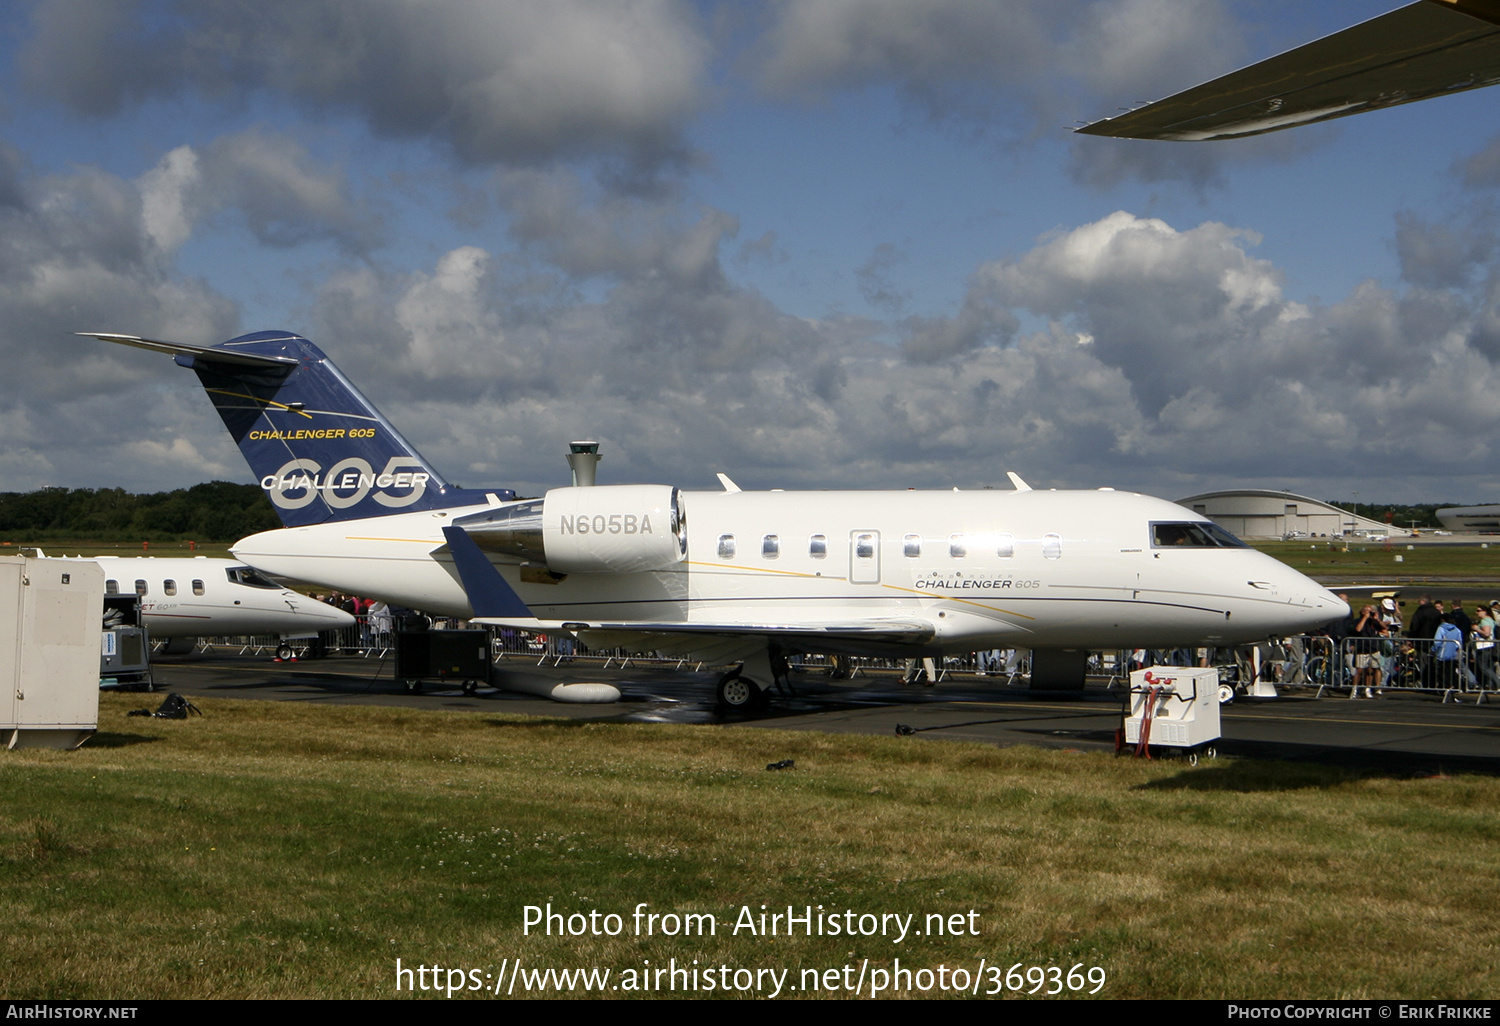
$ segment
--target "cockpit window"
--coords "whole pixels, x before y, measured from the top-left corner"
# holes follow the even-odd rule
[[[1153,548],[1189,547],[1194,548],[1213,547],[1232,548],[1243,548],[1248,547],[1232,534],[1212,522],[1160,522],[1151,524]]]
[[[248,567],[233,567],[225,569],[229,582],[256,588],[275,590],[280,590],[280,586],[271,581],[256,571]]]

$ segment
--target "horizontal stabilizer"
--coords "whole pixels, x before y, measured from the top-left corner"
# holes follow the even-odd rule
[[[76,332],[81,336],[130,346],[173,356],[189,356],[207,363],[217,363],[231,366],[288,368],[297,366],[299,361],[293,357],[230,351],[222,348],[148,339],[137,336],[113,333]]]

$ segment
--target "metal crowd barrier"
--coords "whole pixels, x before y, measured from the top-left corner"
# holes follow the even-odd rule
[[[1097,651],[1090,654],[1088,674],[1106,678],[1109,687],[1127,683],[1130,669],[1153,665],[1197,666],[1206,663],[1219,668],[1221,680],[1246,689],[1257,679],[1283,687],[1315,687],[1317,698],[1332,692],[1347,692],[1351,699],[1367,686],[1381,692],[1419,691],[1441,693],[1447,702],[1471,695],[1479,702],[1500,695],[1500,652],[1490,643],[1471,641],[1447,659],[1438,642],[1395,637],[1387,639],[1347,638],[1337,645],[1325,636],[1295,636],[1253,646],[1207,649]],[[568,636],[490,627],[492,652],[496,661],[515,660],[554,665],[570,662],[599,663],[605,668],[638,665],[705,670],[707,665],[682,656],[592,649]],[[289,643],[301,658],[332,656],[383,660],[393,654],[394,634],[401,625],[396,617],[361,615],[352,627]],[[931,661],[935,682],[966,676],[998,679],[1009,685],[1028,682],[1029,652],[1020,648],[945,656]],[[917,680],[929,673],[925,660],[799,654],[790,660],[793,670],[853,679],[865,675],[895,675]],[[282,644],[277,636],[202,638],[200,646],[245,655],[274,655]],[[427,620],[433,629],[467,628],[466,621],[440,618]],[[1362,660],[1373,673],[1355,683]]]
[[[1369,698],[1384,692],[1416,692],[1441,693],[1444,703],[1472,697],[1477,704],[1500,695],[1500,660],[1494,642],[1481,641],[1472,635],[1466,643],[1400,637],[1380,638],[1347,637],[1340,643],[1336,677],[1318,690],[1347,690],[1351,699],[1359,697],[1362,690]]]

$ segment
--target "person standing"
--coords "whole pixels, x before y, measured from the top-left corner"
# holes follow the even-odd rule
[[[1422,686],[1430,688],[1434,683],[1433,640],[1436,632],[1442,621],[1441,614],[1432,603],[1430,595],[1423,594],[1419,597],[1417,610],[1413,613],[1407,629],[1407,637],[1413,640],[1419,665]]]

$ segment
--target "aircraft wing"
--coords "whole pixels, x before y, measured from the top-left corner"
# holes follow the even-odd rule
[[[768,622],[736,621],[711,622],[637,621],[539,621],[462,527],[448,526],[442,528],[476,621],[531,630],[561,630],[623,636],[667,636],[696,640],[689,647],[700,648],[716,639],[769,638],[814,650],[925,644],[935,638],[934,624],[920,619],[873,618],[836,622],[804,622],[794,625]]]
[[[1253,135],[1490,85],[1500,81],[1500,0],[1420,0],[1394,11],[1132,111],[1078,128],[1079,133],[1112,137],[1169,140],[1211,140]]]

